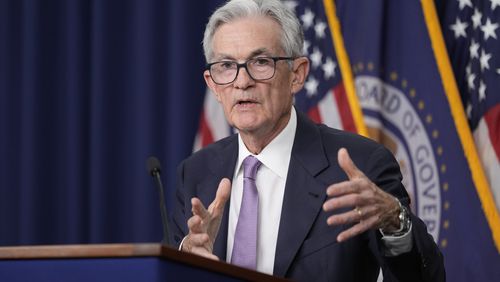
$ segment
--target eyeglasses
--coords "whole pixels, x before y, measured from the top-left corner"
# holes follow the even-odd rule
[[[249,76],[254,80],[259,81],[271,79],[274,75],[276,70],[276,62],[282,60],[293,60],[296,58],[288,57],[259,57],[250,59],[245,62],[240,64],[234,61],[226,61],[214,62],[206,65],[206,69],[209,70],[210,75],[214,83],[221,85],[229,84],[235,81],[241,67],[245,68]]]

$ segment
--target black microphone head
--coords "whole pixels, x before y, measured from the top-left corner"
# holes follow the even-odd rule
[[[161,171],[161,166],[159,161],[156,157],[152,156],[147,159],[147,166],[148,172],[152,175],[154,175],[156,173],[160,173]]]

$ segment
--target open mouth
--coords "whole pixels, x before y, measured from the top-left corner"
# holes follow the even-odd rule
[[[253,100],[239,100],[238,102],[237,100],[237,105],[247,105],[256,104],[257,102]]]
[[[253,104],[256,102],[252,101],[239,101],[238,104],[241,105],[249,104]]]

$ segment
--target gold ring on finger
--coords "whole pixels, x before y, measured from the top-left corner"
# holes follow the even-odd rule
[[[361,210],[359,209],[361,208],[355,207],[355,209],[354,209],[358,214],[360,218],[362,218],[363,214]]]

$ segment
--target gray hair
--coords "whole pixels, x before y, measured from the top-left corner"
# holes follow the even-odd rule
[[[213,57],[213,48],[212,43],[215,32],[222,24],[230,22],[234,20],[251,16],[267,16],[273,18],[281,27],[283,31],[281,41],[282,47],[286,56],[294,57],[298,57],[302,55],[304,36],[300,23],[294,12],[292,11],[279,0],[231,0],[216,10],[211,16],[204,32],[203,45],[205,58],[208,64]]]

